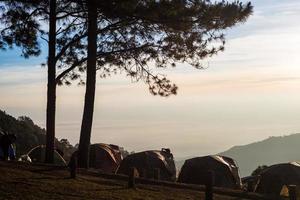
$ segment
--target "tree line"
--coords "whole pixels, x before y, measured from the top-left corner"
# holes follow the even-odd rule
[[[251,3],[219,1],[213,2],[209,0],[69,0],[0,0],[0,49],[18,48],[22,50],[21,56],[28,58],[35,56],[39,56],[42,50],[41,44],[47,42],[48,55],[46,63],[48,71],[47,90],[46,141],[46,163],[53,163],[55,140],[56,89],[58,85],[68,85],[74,82],[85,86],[85,96],[78,151],[78,163],[80,167],[88,168],[89,149],[93,118],[97,72],[100,78],[104,78],[121,71],[136,81],[143,81],[148,87],[151,94],[166,97],[177,93],[178,87],[165,76],[154,71],[158,68],[174,67],[179,63],[187,63],[198,69],[203,69],[201,62],[205,58],[210,57],[224,50],[225,40],[225,30],[246,21],[253,9]]]
[[[5,132],[16,135],[17,139],[14,145],[16,150],[16,154],[17,158],[28,153],[31,149],[37,146],[45,144],[46,140],[46,130],[40,127],[33,122],[29,117],[25,116],[21,116],[17,118],[13,117],[1,110],[0,111],[0,134]],[[59,140],[55,137],[56,150],[63,152],[63,158],[68,162],[73,152],[77,149],[72,145],[71,145],[67,139],[63,139]]]

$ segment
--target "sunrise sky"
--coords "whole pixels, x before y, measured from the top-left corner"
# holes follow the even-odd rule
[[[227,31],[227,42],[226,51],[202,63],[209,68],[205,70],[197,70],[185,64],[181,64],[175,69],[169,69],[164,71],[172,81],[176,83],[179,87],[178,95],[167,98],[156,97],[149,94],[147,86],[142,83],[133,83],[122,74],[114,76],[109,79],[98,79],[93,129],[92,136],[92,142],[101,142],[118,144],[131,151],[136,151],[166,147],[171,148],[177,158],[217,153],[236,145],[246,144],[272,136],[283,135],[300,132],[300,0],[256,0],[252,2],[254,6],[254,13],[245,24],[241,24]],[[46,68],[42,68],[39,64],[45,61],[46,51],[38,58],[25,59],[20,58],[17,49],[5,52],[0,52],[0,109],[14,116],[26,115],[30,117],[38,124],[45,128],[46,92]],[[75,85],[58,87],[57,102],[57,138],[66,138],[74,144],[78,143],[83,106],[84,87]]]

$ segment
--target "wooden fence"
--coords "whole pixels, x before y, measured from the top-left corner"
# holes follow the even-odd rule
[[[279,196],[267,195],[250,192],[239,190],[227,189],[225,188],[213,187],[213,180],[205,186],[206,185],[198,185],[181,183],[164,181],[152,179],[147,179],[138,177],[137,173],[132,169],[130,176],[118,174],[114,174],[102,173],[98,171],[94,170],[89,170],[79,169],[78,172],[83,174],[101,177],[102,178],[118,180],[124,181],[128,181],[128,187],[135,188],[137,184],[151,185],[158,186],[162,186],[174,188],[179,189],[186,189],[198,191],[205,193],[206,199],[204,200],[213,200],[213,195],[215,194],[234,197],[252,200],[283,200],[283,198]],[[289,200],[297,200],[292,198]]]

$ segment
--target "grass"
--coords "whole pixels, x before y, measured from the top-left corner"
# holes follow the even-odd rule
[[[19,200],[38,200],[42,199],[47,200],[53,199],[62,200],[70,199],[71,200],[88,200],[92,199],[105,200],[183,200],[204,200],[204,194],[198,191],[186,189],[181,189],[169,187],[138,184],[136,189],[131,189],[127,188],[127,182],[125,181],[111,179],[107,179],[82,173],[75,179],[69,179],[69,173],[66,169],[48,166],[34,165],[12,162],[0,162],[0,199]],[[217,195],[216,194],[214,200],[243,200],[240,198]]]

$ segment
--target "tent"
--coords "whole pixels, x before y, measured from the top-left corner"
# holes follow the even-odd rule
[[[122,155],[120,149],[117,145],[98,143],[100,144],[94,144],[90,146],[90,153],[89,166],[92,168],[100,169],[106,172],[114,173],[118,167],[122,159]]]
[[[267,194],[274,194],[279,195],[284,187],[290,185],[300,185],[300,163],[296,162],[293,162],[289,163],[285,163],[273,165],[263,170],[261,174],[258,182],[256,186],[255,192]]]
[[[31,162],[36,163],[43,163],[45,160],[45,151],[46,147],[45,145],[42,145],[35,147],[28,152],[27,155],[30,158]],[[62,166],[66,166],[66,162],[62,156],[55,150],[54,153],[54,164],[57,165]]]
[[[214,186],[235,189],[241,189],[241,182],[238,171],[238,168],[233,159],[228,157],[220,156],[205,156],[203,157],[198,157],[186,160],[179,173],[178,182],[192,184],[196,184],[205,185],[208,179],[207,175],[210,170],[214,173]]]
[[[119,165],[122,159],[122,155],[119,146],[111,144],[97,143],[98,144],[94,144],[90,145],[89,160],[89,167],[92,168],[98,169],[104,172],[111,173],[115,173],[115,172]],[[76,156],[77,158],[78,151],[75,151],[72,156]]]
[[[154,178],[154,170],[159,169],[159,175],[161,180],[170,181],[175,181],[176,177],[176,170],[174,161],[173,156],[170,151],[169,149],[162,149],[161,151],[157,150],[155,150],[145,151],[128,155],[121,163],[117,171],[117,173],[122,174],[129,175],[131,168],[136,168],[140,176],[140,177],[149,178]]]

